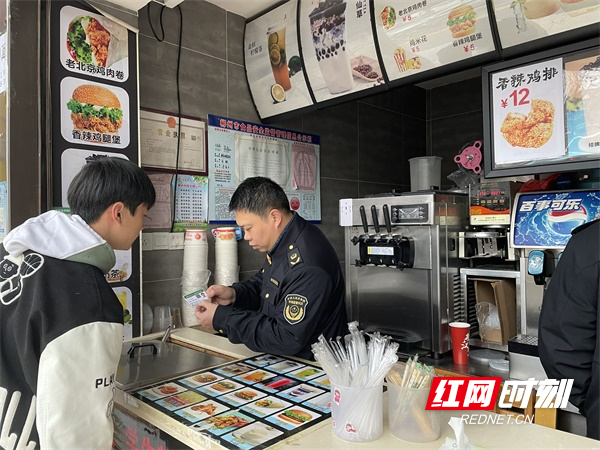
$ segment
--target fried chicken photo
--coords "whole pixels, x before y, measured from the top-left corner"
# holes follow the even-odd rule
[[[500,127],[500,131],[507,142],[514,147],[535,148],[539,148],[549,141],[553,133],[555,111],[554,106],[551,102],[544,100],[536,99],[532,101],[532,106],[531,110],[527,116],[520,113],[511,112],[507,114]]]

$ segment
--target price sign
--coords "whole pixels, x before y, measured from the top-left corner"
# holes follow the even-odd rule
[[[564,78],[562,57],[553,60],[521,67],[497,73],[492,76],[492,99],[493,121],[494,163],[498,165],[523,161],[558,158],[566,154],[564,118]]]

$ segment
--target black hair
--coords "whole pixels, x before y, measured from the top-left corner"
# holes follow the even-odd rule
[[[99,220],[106,209],[116,202],[123,202],[133,216],[139,205],[144,204],[150,209],[154,204],[156,197],[154,186],[146,173],[136,164],[129,160],[117,157],[101,157],[88,162],[74,178],[69,186],[67,198],[72,214],[78,214],[87,224],[92,224]]]
[[[267,217],[268,213],[273,209],[277,209],[288,213],[291,212],[288,199],[283,189],[271,179],[263,177],[252,177],[245,180],[238,186],[231,199],[229,205],[229,211],[244,211],[255,214],[263,218]]]

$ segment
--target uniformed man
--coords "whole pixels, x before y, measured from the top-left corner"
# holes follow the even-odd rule
[[[345,288],[339,260],[334,249],[321,231],[290,209],[288,198],[280,186],[268,178],[256,177],[246,179],[235,191],[229,204],[229,210],[234,212],[237,224],[243,229],[245,239],[253,249],[267,254],[262,268],[250,279],[230,286],[212,285],[205,291],[210,300],[202,301],[196,308],[195,314],[201,325],[212,328],[226,334],[232,343],[242,343],[254,351],[312,359],[311,346],[322,333],[328,339],[347,334],[347,318],[344,300]]]

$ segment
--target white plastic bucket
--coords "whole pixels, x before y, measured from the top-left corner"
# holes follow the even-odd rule
[[[430,190],[433,185],[438,190],[441,186],[441,164],[442,158],[438,156],[424,156],[409,159],[410,169],[411,192],[426,190]]]

